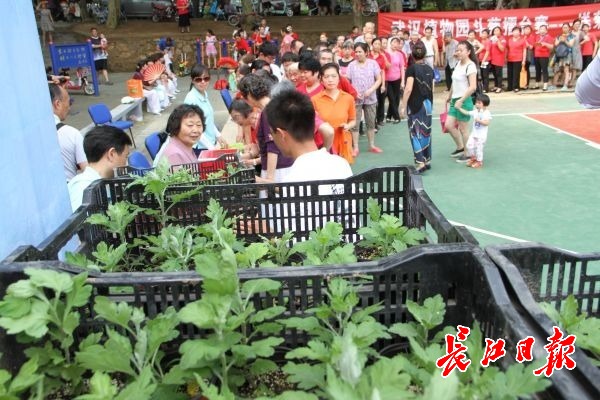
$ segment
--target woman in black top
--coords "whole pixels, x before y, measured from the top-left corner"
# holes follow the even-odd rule
[[[400,114],[403,119],[408,113],[408,122],[409,132],[413,149],[416,168],[419,173],[431,168],[430,164],[431,160],[431,128],[432,120],[433,80],[433,69],[424,62],[426,51],[424,44],[418,42],[413,46],[412,55],[415,62],[409,66],[406,72],[406,81]]]

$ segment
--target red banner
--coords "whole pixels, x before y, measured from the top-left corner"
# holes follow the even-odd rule
[[[425,27],[432,26],[435,37],[442,37],[444,32],[448,31],[452,32],[455,38],[461,39],[466,37],[470,29],[474,29],[479,34],[482,30],[487,28],[491,31],[494,27],[499,26],[503,29],[504,35],[508,35],[515,26],[531,25],[534,29],[541,25],[548,25],[548,32],[555,37],[560,31],[563,22],[571,22],[578,18],[585,24],[589,24],[591,32],[600,29],[600,4],[592,4],[558,7],[511,9],[497,10],[469,11],[429,12],[378,13],[378,34],[386,36],[391,33],[392,26],[396,26],[402,31],[407,30],[411,32],[416,31],[422,35]]]

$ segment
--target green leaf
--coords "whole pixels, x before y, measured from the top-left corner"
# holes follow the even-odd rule
[[[254,354],[259,357],[271,357],[274,353],[274,348],[284,342],[283,338],[269,337],[264,339],[255,341],[249,346]]]
[[[262,278],[247,281],[242,284],[241,290],[245,297],[249,297],[255,293],[276,292],[281,286],[281,282],[270,279]]]
[[[107,321],[118,325],[122,327],[128,327],[130,319],[132,318],[133,308],[124,302],[116,303],[103,296],[97,296],[95,299],[94,310],[97,314],[97,318],[101,318]]]
[[[370,316],[376,313],[384,308],[381,303],[377,303],[363,308],[359,310],[354,310],[351,317],[352,322],[357,324],[366,320],[371,320],[374,318]]]
[[[221,354],[227,351],[233,346],[240,342],[243,336],[239,333],[235,332],[231,332],[223,336],[221,341],[218,337],[212,335],[204,339],[187,340],[180,346],[179,351],[182,356],[180,362],[182,369],[190,369],[205,366],[207,361],[212,361],[220,357]]]
[[[350,243],[343,246],[337,247],[330,251],[325,261],[325,264],[333,265],[338,264],[342,265],[357,262],[357,258],[355,254],[355,250],[354,245]]]
[[[179,330],[177,329],[179,322],[178,314],[173,307],[168,307],[166,311],[158,315],[153,319],[147,322],[146,329],[148,333],[148,353],[153,354],[157,351],[162,344],[171,341],[179,336]]]
[[[283,327],[280,323],[272,322],[266,322],[255,326],[255,332],[259,333],[268,334],[278,334],[283,328]]]
[[[576,325],[585,319],[586,315],[578,313],[579,306],[575,297],[571,294],[562,302],[561,317],[560,323],[568,332],[572,326]]]
[[[409,397],[408,387],[411,382],[411,377],[407,374],[402,372],[404,364],[403,360],[398,358],[382,358],[369,367],[366,372],[370,379],[370,386],[378,391],[379,395],[382,400],[391,399],[405,398]]]
[[[316,387],[322,389],[325,385],[325,365],[321,364],[317,364],[313,365],[305,363],[301,364],[297,364],[289,361],[281,370],[288,375],[288,381],[297,384],[298,389],[308,390]]]
[[[200,328],[213,328],[224,324],[226,320],[226,316],[230,311],[232,304],[232,298],[229,296],[224,296],[209,294],[207,294],[199,300],[198,300],[183,307],[179,312],[179,317],[182,322],[187,323],[191,323]]]
[[[310,360],[325,362],[328,362],[330,358],[330,351],[323,342],[316,340],[310,340],[307,345],[307,347],[299,347],[287,352],[285,356],[286,359],[299,359],[306,358]]]
[[[381,214],[381,208],[376,200],[371,197],[370,196],[367,200],[367,211],[370,219],[375,222],[379,221]]]
[[[445,313],[445,302],[441,295],[438,295],[425,299],[423,306],[421,306],[411,300],[407,300],[407,308],[416,320],[426,328],[430,330],[442,324]]]
[[[81,307],[87,304],[91,295],[93,286],[86,284],[88,276],[87,273],[83,273],[73,277],[73,287],[72,291],[68,293],[66,297],[67,303],[70,307]]]
[[[83,350],[76,353],[76,360],[85,368],[100,372],[122,372],[133,376],[135,374],[131,366],[130,360],[133,356],[131,344],[127,338],[113,330],[109,329],[107,331],[109,339],[102,345],[99,344],[88,346]]]
[[[156,389],[156,383],[153,383],[153,377],[151,367],[146,367],[141,372],[137,379],[124,388],[114,400],[148,400]]]
[[[600,332],[600,318],[589,317],[574,325],[568,333],[576,336],[576,342],[577,346],[590,351],[597,355],[600,354],[600,337],[597,332]]]
[[[86,395],[82,395],[75,398],[75,400],[112,400],[116,396],[118,389],[112,384],[112,380],[110,376],[106,374],[99,372],[95,372],[89,382],[90,393]]]
[[[493,383],[493,387],[491,391],[495,398],[516,398],[525,397],[544,390],[551,385],[551,380],[533,375],[534,366],[530,365],[526,367],[523,364],[517,363],[512,365],[503,373],[497,374]]]
[[[25,268],[24,272],[29,276],[32,284],[38,287],[42,287],[51,289],[58,293],[65,293],[70,292],[73,286],[72,276],[67,273],[59,272],[53,270],[33,268]]]
[[[97,246],[95,251],[91,253],[99,263],[102,264],[101,269],[102,271],[111,272],[117,271],[119,266],[124,259],[125,255],[127,251],[127,243],[122,243],[118,246],[116,248],[112,245],[108,245],[104,242],[100,242]]]
[[[551,320],[558,324],[559,324],[561,320],[561,316],[559,311],[551,304],[546,302],[542,302],[537,304],[539,304],[539,305],[542,309],[548,316]]]
[[[35,296],[39,291],[36,285],[30,280],[23,279],[12,284],[7,288],[6,295],[11,297],[18,298],[26,299]]]
[[[305,331],[309,333],[313,333],[317,331],[321,327],[319,321],[316,317],[310,316],[302,318],[298,317],[291,317],[287,319],[282,320],[278,321],[288,328],[293,328]]]
[[[236,254],[237,259],[240,267],[245,268],[251,268],[255,267],[262,258],[267,254],[269,249],[267,245],[263,243],[251,243],[250,245],[246,246],[243,252]]]
[[[356,391],[353,386],[342,380],[337,377],[332,367],[328,365],[327,368],[327,382],[326,391],[332,400],[363,400]]]
[[[19,371],[10,384],[9,392],[15,394],[20,393],[36,384],[45,377],[41,374],[37,373],[39,366],[37,358],[32,358],[23,364],[19,370]]]
[[[286,391],[274,397],[259,397],[255,400],[319,400],[319,397],[313,394],[305,392],[297,391]]]
[[[48,331],[47,325],[49,321],[48,311],[49,309],[49,304],[36,299],[32,301],[30,312],[22,317],[13,319],[13,318],[4,317],[0,318],[0,327],[5,329],[7,334],[17,334],[23,332],[29,336],[35,338],[42,338]]]
[[[274,362],[270,360],[262,359],[257,359],[251,364],[249,368],[250,372],[254,375],[259,375],[264,374],[275,371],[279,369],[278,365]]]
[[[459,383],[458,374],[454,373],[445,378],[438,372],[436,371],[432,376],[427,387],[425,389],[422,400],[436,400],[440,399],[449,400],[457,399],[458,395]]]
[[[409,338],[415,338],[419,337],[419,334],[413,323],[396,323],[389,328],[389,332],[396,334],[402,337]]]
[[[256,323],[260,323],[266,320],[271,320],[276,317],[280,315],[286,311],[286,307],[280,306],[272,306],[272,307],[259,311],[250,317],[250,322],[254,324]]]
[[[78,267],[88,269],[91,263],[92,264],[91,262],[84,254],[67,251],[66,253],[65,251],[65,262],[68,264]]]
[[[32,301],[28,298],[24,298],[14,297],[10,295],[6,295],[3,301],[0,301],[0,316],[9,318],[16,319],[20,318],[26,315],[31,311]]]

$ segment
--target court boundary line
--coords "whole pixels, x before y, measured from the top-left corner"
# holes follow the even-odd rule
[[[521,114],[522,117],[551,129],[558,133],[564,134],[573,138],[579,140],[592,147],[600,150],[600,145],[587,139],[561,129],[546,123],[538,120],[526,114]]]
[[[512,241],[520,243],[531,242],[530,240],[527,240],[508,235],[503,234],[472,226],[462,223],[450,220],[447,220],[454,226],[461,226],[466,228],[471,231],[481,233],[486,235],[495,237]]]

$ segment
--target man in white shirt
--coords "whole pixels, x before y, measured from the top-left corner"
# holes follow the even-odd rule
[[[79,171],[83,171],[87,165],[87,161],[83,146],[83,137],[77,129],[62,122],[66,119],[70,109],[70,98],[68,92],[62,87],[53,83],[48,86],[53,110],[59,145],[64,166],[64,169],[67,181],[73,178]]]
[[[114,168],[126,166],[130,147],[132,144],[131,140],[125,132],[115,127],[104,125],[93,128],[86,136],[83,143],[83,146],[89,163],[84,172],[74,177],[68,184],[69,194],[73,211],[77,210],[82,204],[83,196],[84,191],[90,184],[99,179],[106,179],[114,177]]]
[[[420,40],[425,44],[426,52],[425,59],[425,63],[433,69],[439,65],[439,52],[437,39],[433,35],[433,29],[431,26],[427,26],[424,30],[425,36]]]
[[[311,181],[317,180],[344,179],[353,175],[349,164],[344,158],[331,154],[324,149],[318,149],[314,141],[314,128],[315,110],[309,97],[297,91],[284,91],[274,96],[264,110],[272,130],[272,136],[275,143],[284,155],[290,157],[295,160],[283,182]]]

